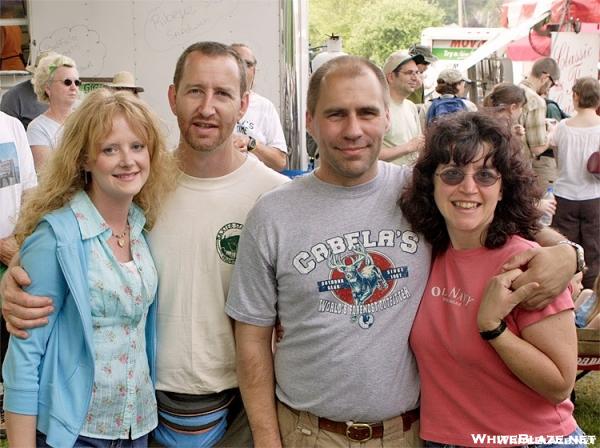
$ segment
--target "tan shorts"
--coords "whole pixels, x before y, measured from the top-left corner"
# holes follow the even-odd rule
[[[278,401],[277,408],[279,426],[283,447],[337,448],[348,448],[352,447],[369,448],[404,448],[423,447],[422,442],[419,437],[419,421],[413,422],[409,430],[403,431],[403,420],[401,416],[390,419],[383,422],[384,429],[382,438],[374,438],[364,442],[354,442],[348,439],[345,435],[320,429],[318,423],[318,416],[302,411],[294,411]]]

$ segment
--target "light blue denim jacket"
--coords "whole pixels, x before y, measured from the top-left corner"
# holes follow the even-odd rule
[[[33,283],[26,289],[29,294],[51,296],[55,310],[47,325],[30,331],[30,338],[23,340],[12,337],[3,367],[4,389],[4,409],[9,412],[28,415],[37,415],[37,429],[45,434],[47,443],[52,446],[63,447],[73,445],[81,430],[90,402],[94,377],[94,352],[92,338],[92,324],[87,273],[89,249],[87,240],[82,240],[77,219],[68,205],[45,216],[33,234],[25,241],[21,250],[21,264],[30,275]],[[151,379],[155,381],[156,321],[156,298],[149,311],[146,326],[146,340]]]

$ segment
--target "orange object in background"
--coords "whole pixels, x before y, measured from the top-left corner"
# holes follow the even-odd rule
[[[1,40],[2,44],[0,70],[25,70],[25,66],[21,49],[21,28],[17,25],[10,26],[1,26]]]

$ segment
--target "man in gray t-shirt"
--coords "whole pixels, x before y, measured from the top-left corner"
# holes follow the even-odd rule
[[[409,169],[377,161],[384,134],[389,124],[387,84],[381,71],[365,59],[347,56],[330,61],[313,74],[309,89],[307,122],[309,131],[319,146],[322,163],[316,172],[264,195],[249,216],[241,239],[226,311],[236,322],[239,381],[251,421],[256,446],[305,446],[324,429],[330,438],[348,442],[346,437],[364,442],[371,437],[388,446],[418,446],[417,414],[419,387],[416,365],[408,344],[410,329],[427,279],[430,262],[430,248],[409,228],[395,202],[410,173]],[[278,316],[284,329],[284,335],[273,357],[270,342],[271,332]],[[286,418],[285,413],[306,420],[301,425]],[[276,380],[277,407],[273,391],[274,376]],[[319,416],[314,427],[309,424],[311,417]],[[348,427],[346,421],[356,422]]]

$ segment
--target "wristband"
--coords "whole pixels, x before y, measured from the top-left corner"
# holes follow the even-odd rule
[[[480,331],[480,335],[484,340],[489,341],[494,339],[501,335],[506,329],[507,327],[505,320],[501,320],[500,323],[497,328],[487,331]]]

